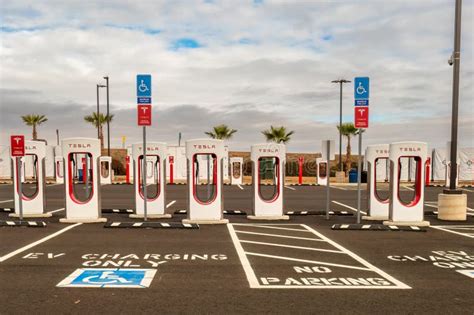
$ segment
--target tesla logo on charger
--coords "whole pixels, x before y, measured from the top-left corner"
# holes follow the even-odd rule
[[[400,147],[400,151],[403,152],[417,152],[421,151],[421,148],[419,147]]]
[[[262,148],[264,149],[259,149],[259,152],[262,153],[277,153],[280,151],[277,149],[272,149]]]
[[[80,148],[82,149],[87,148],[91,148],[91,144],[84,144],[78,143],[74,143],[72,144],[68,144],[69,148]]]
[[[199,150],[206,149],[215,149],[216,147],[215,145],[211,145],[203,144],[201,145],[194,145],[194,148]]]
[[[379,154],[389,154],[389,150],[385,149],[381,150],[376,150],[376,153]]]

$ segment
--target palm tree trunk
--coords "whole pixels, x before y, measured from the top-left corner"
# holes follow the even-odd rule
[[[346,175],[347,175],[350,169],[351,165],[351,145],[350,141],[351,141],[350,135],[347,135],[347,140],[346,157]]]
[[[103,130],[102,125],[99,125],[99,136],[101,148],[101,152],[104,148],[104,141]]]
[[[37,140],[37,135],[36,124],[33,124],[33,134],[32,134],[33,136],[33,140]]]

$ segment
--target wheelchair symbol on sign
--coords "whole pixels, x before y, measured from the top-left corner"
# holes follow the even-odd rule
[[[363,85],[362,87],[362,82],[359,82],[359,84],[357,88],[356,89],[356,93],[360,95],[363,94],[365,94],[367,92],[365,88],[364,87]]]
[[[143,93],[149,90],[147,86],[144,82],[144,80],[141,80],[141,84],[139,85],[138,90]]]
[[[99,276],[100,275],[95,275],[83,278],[83,282],[93,284],[102,284],[100,285],[109,284],[119,284],[117,283],[126,284],[133,283],[133,281],[130,281],[117,275],[115,275],[113,271],[105,271]]]

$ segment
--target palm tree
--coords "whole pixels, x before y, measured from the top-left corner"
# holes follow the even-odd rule
[[[110,123],[112,120],[114,116],[113,114],[105,115],[101,113],[98,116],[96,112],[94,112],[90,115],[84,116],[84,120],[94,125],[99,131],[99,136],[101,147],[102,150],[104,147],[104,143],[103,128],[102,126],[108,122]]]
[[[359,133],[359,132],[363,132],[366,130],[355,128],[354,124],[352,123],[344,123],[340,126],[337,126],[337,129],[340,130],[340,131],[342,135],[347,137],[346,158],[345,164],[346,166],[346,173],[350,170],[351,162],[351,136],[360,134]]]
[[[218,139],[223,140],[230,139],[237,130],[233,129],[230,129],[227,125],[223,124],[216,126],[214,126],[212,131],[204,133],[214,139]]]
[[[295,131],[291,131],[287,132],[287,130],[284,126],[279,127],[275,127],[271,126],[271,128],[263,131],[262,132],[268,142],[273,142],[286,144],[291,139],[291,135],[293,135]]]
[[[45,115],[41,115],[31,114],[29,115],[21,116],[22,119],[25,124],[33,127],[33,133],[32,131],[33,140],[37,140],[37,126],[38,126],[48,120]]]

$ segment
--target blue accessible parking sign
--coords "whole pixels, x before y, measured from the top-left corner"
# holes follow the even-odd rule
[[[59,283],[56,287],[81,287],[104,288],[146,288],[150,286],[156,272],[156,269],[125,269],[103,268],[79,268],[66,278]]]
[[[137,77],[136,87],[137,91],[137,96],[138,98],[143,97],[150,97],[150,99],[152,95],[151,88],[151,75],[147,74],[138,74]]]
[[[369,99],[369,77],[357,77],[355,78],[354,87],[354,98],[355,100],[362,99]]]

